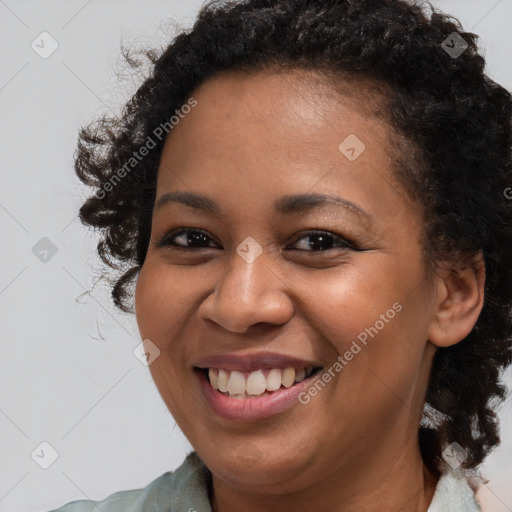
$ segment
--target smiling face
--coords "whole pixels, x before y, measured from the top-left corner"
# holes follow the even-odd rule
[[[212,472],[237,488],[275,493],[304,488],[349,473],[356,474],[372,463],[381,460],[383,473],[400,458],[417,452],[417,429],[434,348],[427,341],[435,310],[434,288],[424,265],[421,238],[423,223],[419,207],[411,202],[395,178],[389,149],[390,126],[366,114],[354,96],[340,96],[308,72],[291,71],[286,73],[218,74],[193,93],[198,105],[176,126],[166,141],[159,170],[150,245],[137,282],[135,300],[137,320],[142,339],[150,339],[161,351],[149,368],[160,393],[175,420]],[[258,398],[231,397],[212,388],[205,376],[210,366],[217,381],[220,368],[226,371],[222,379],[236,371],[230,390],[240,392],[240,379],[250,379],[249,393],[260,394],[272,368],[274,379],[286,367],[296,367],[295,380],[303,380],[301,369],[322,369],[301,382],[280,382],[281,388]]]

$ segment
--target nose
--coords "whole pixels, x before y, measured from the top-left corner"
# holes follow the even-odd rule
[[[289,321],[293,314],[293,305],[288,293],[289,289],[283,280],[272,267],[265,254],[261,254],[255,261],[248,263],[235,252],[233,256],[229,261],[230,268],[225,272],[216,284],[215,288],[201,304],[198,311],[199,316],[202,321],[208,323],[214,323],[233,333],[245,333],[257,324],[265,324],[282,325]]]

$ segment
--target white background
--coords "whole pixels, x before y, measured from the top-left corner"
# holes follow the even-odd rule
[[[140,342],[135,318],[114,310],[106,283],[93,286],[103,267],[94,254],[98,236],[80,225],[76,213],[88,193],[75,177],[72,165],[78,129],[108,108],[117,109],[128,97],[139,82],[131,80],[120,85],[115,75],[121,40],[143,46],[164,45],[171,32],[163,30],[165,19],[174,19],[184,27],[190,26],[202,1],[84,0],[0,0],[0,38],[2,50],[0,72],[0,216],[2,255],[0,270],[0,310],[2,353],[0,369],[0,511],[42,512],[76,499],[102,499],[115,491],[145,486],[156,477],[179,466],[191,448],[160,399],[147,368],[131,353]],[[512,0],[449,0],[433,4],[460,18],[465,28],[479,34],[488,59],[488,74],[511,90],[512,86],[512,65],[510,60]],[[490,481],[479,494],[489,512],[512,511],[512,409],[509,402],[501,411],[503,445],[489,457],[484,473]],[[42,59],[30,46],[43,30],[49,32],[60,46],[48,59]],[[44,440],[58,451],[58,459],[47,469],[40,468],[30,455]],[[31,249],[42,237],[48,237],[58,250],[46,264],[36,258]]]

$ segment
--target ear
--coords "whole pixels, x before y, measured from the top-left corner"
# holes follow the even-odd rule
[[[477,255],[457,262],[445,262],[440,265],[436,276],[437,294],[435,306],[435,316],[429,330],[429,341],[439,347],[447,347],[462,341],[471,331],[476,323],[482,309],[484,300],[485,270],[483,255],[480,251]]]

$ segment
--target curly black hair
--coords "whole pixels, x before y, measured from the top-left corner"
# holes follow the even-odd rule
[[[509,192],[512,172],[512,95],[484,73],[485,61],[477,46],[477,35],[464,31],[458,20],[435,9],[427,1],[421,4],[406,0],[243,0],[239,1],[211,1],[203,6],[193,27],[176,35],[168,47],[160,51],[124,52],[125,59],[134,69],[149,61],[151,73],[118,115],[105,115],[80,131],[74,167],[80,180],[97,191],[79,208],[82,223],[104,231],[97,250],[103,262],[120,273],[112,286],[113,302],[124,312],[133,313],[133,293],[129,290],[144,262],[149,242],[158,168],[166,133],[171,133],[173,116],[181,116],[195,89],[208,78],[223,71],[241,72],[270,69],[315,70],[329,77],[335,87],[348,77],[381,85],[386,97],[386,119],[406,144],[397,156],[396,173],[408,195],[420,205],[424,214],[425,253],[433,264],[452,258],[483,253],[486,274],[484,307],[473,330],[461,343],[436,350],[425,400],[426,408],[436,411],[436,421],[419,424],[419,440],[424,462],[432,471],[443,472],[442,450],[449,443],[457,441],[469,454],[461,467],[474,470],[500,441],[496,408],[507,392],[500,380],[502,370],[512,362],[512,203]],[[142,146],[150,147],[142,159]]]

